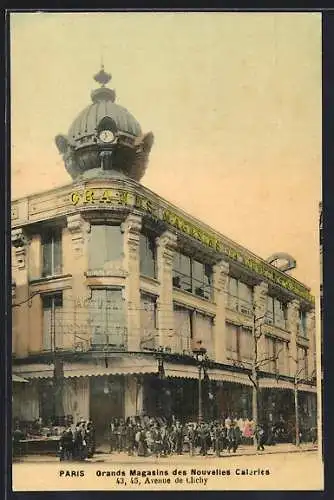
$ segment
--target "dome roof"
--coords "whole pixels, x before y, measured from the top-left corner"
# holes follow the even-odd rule
[[[145,172],[150,151],[153,144],[154,138],[151,132],[143,134],[139,123],[127,109],[115,103],[115,91],[105,86],[111,80],[111,75],[105,72],[103,65],[101,69],[93,78],[102,86],[92,91],[91,95],[92,103],[83,110],[75,119],[70,128],[67,136],[59,134],[55,137],[56,146],[63,157],[66,169],[73,179],[86,178],[93,176],[110,177],[121,174],[129,177],[137,181],[141,179]]]
[[[69,141],[73,142],[80,138],[92,135],[96,133],[96,128],[103,118],[108,117],[112,119],[119,131],[135,136],[140,136],[142,133],[140,125],[138,122],[127,109],[113,102],[114,93],[110,89],[102,88],[92,92],[93,103],[85,108],[76,118],[69,129],[68,136]],[[108,89],[111,92],[106,92]]]

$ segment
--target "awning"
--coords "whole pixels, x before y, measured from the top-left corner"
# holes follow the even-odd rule
[[[25,378],[31,379],[42,378],[49,378],[53,377],[54,371],[53,364],[45,364],[42,363],[38,364],[29,364],[25,365],[15,366],[15,370],[16,374]]]
[[[197,367],[192,365],[175,364],[164,362],[164,373],[166,377],[184,378],[197,379],[198,379],[199,375],[199,372]]]
[[[90,376],[121,375],[128,375],[158,373],[158,364],[156,358],[130,358],[107,359],[107,363],[103,359],[96,360],[96,363],[64,363],[64,377],[66,378]]]
[[[28,380],[25,379],[17,375],[13,374],[12,375],[12,382],[21,383],[28,383]]]
[[[301,392],[306,392],[317,393],[317,388],[318,387],[305,384],[298,384],[298,391]]]
[[[259,388],[263,388],[284,389],[293,390],[293,383],[290,381],[277,379],[275,378],[260,378],[259,381]]]
[[[248,376],[248,375],[237,372],[232,372],[227,370],[209,369],[207,370],[209,378],[213,380],[225,382],[234,383],[250,386],[252,386],[252,383]]]
[[[64,362],[63,369],[65,379],[66,378],[92,376],[117,375],[145,374],[152,373],[158,373],[158,363],[156,359],[152,357],[119,357],[117,358],[107,358],[107,362],[102,358],[91,360],[86,363],[72,363]],[[54,374],[54,364],[35,364],[18,366],[16,370],[20,375],[28,379],[53,378]]]

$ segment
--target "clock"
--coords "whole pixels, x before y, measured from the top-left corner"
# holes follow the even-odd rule
[[[115,140],[115,136],[113,132],[110,130],[102,130],[99,134],[99,138],[102,142],[106,143],[110,143],[114,141]]]

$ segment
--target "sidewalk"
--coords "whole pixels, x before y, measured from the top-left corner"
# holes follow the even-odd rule
[[[174,455],[157,458],[153,455],[145,457],[129,456],[126,452],[118,453],[109,453],[109,445],[103,445],[98,447],[97,452],[92,459],[85,460],[85,463],[96,463],[109,462],[126,464],[127,463],[150,462],[158,460],[163,462],[165,460],[185,463],[200,459],[217,459],[216,455],[211,452],[205,458],[197,454],[193,456],[186,452],[181,455]],[[304,443],[297,447],[292,444],[277,444],[273,446],[266,446],[264,451],[258,451],[252,446],[241,445],[238,449],[236,453],[228,453],[225,449],[220,458],[230,457],[262,455],[269,454],[280,454],[308,452],[316,452],[318,446],[311,443]],[[59,458],[53,455],[26,455],[13,463],[40,462],[59,462]]]

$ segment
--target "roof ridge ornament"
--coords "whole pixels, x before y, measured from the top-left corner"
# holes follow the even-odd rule
[[[104,68],[104,64],[102,62],[100,71],[95,75],[94,76],[94,80],[98,83],[100,83],[101,87],[105,87],[105,85],[109,83],[109,82],[112,78],[111,74],[105,72]]]

